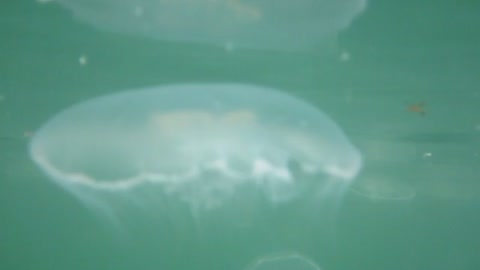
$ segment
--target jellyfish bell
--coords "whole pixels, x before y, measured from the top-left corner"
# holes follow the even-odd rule
[[[78,0],[55,0],[62,6],[71,11],[76,18],[97,28],[106,31],[138,35],[160,40],[201,43],[218,45],[227,49],[240,48],[285,49],[303,49],[317,45],[329,37],[348,27],[354,18],[366,8],[366,0],[303,0],[299,1],[281,0],[148,0],[100,0],[96,1]]]
[[[168,202],[187,206],[197,212],[222,207],[230,201],[239,200],[241,205],[254,204],[260,199],[273,205],[286,203],[315,188],[324,190],[326,186],[347,186],[362,167],[362,157],[334,121],[314,106],[277,90],[259,86],[235,84],[178,84],[140,89],[117,93],[96,98],[77,104],[54,116],[33,135],[30,145],[30,155],[33,160],[49,177],[93,208],[115,213],[132,204],[137,204],[156,213]]]

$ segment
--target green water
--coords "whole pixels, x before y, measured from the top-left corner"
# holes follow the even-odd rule
[[[103,32],[73,20],[69,12],[54,3],[42,5],[30,0],[1,1],[0,9],[0,269],[204,269],[243,270],[260,257],[291,250],[305,255],[325,270],[370,269],[480,269],[480,81],[478,74],[480,67],[480,1],[371,1],[366,9],[338,39],[317,50],[302,53],[241,50],[229,52],[217,47],[163,42],[145,38]],[[122,90],[177,82],[242,82],[279,88],[314,104],[338,123],[364,156],[364,169],[343,197],[340,208],[327,213],[336,217],[334,222],[298,208],[293,204],[281,211],[262,206],[253,216],[249,212],[223,213],[217,217],[205,216],[200,225],[181,207],[170,210],[168,218],[151,220],[139,213],[132,218],[130,230],[107,223],[42,174],[28,156],[28,137],[51,116],[79,101]],[[248,227],[252,218],[256,226]]]

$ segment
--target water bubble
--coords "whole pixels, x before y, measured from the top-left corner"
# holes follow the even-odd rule
[[[297,1],[281,0],[257,0],[253,1],[239,0],[103,0],[92,1],[72,0],[56,0],[59,4],[72,11],[75,17],[100,29],[107,31],[140,35],[160,40],[179,41],[213,44],[226,48],[300,49],[315,46],[334,36],[340,31],[348,27],[353,19],[365,9],[367,0],[301,0]]]
[[[30,154],[35,163],[51,178],[85,202],[97,209],[116,209],[120,197],[124,204],[137,203],[148,207],[170,200],[187,205],[196,211],[217,208],[235,197],[252,203],[258,196],[273,204],[288,202],[314,189],[324,193],[330,193],[333,187],[346,187],[362,168],[362,157],[342,131],[328,116],[313,106],[280,91],[263,87],[235,84],[182,84],[133,90],[100,97],[77,104],[56,115],[35,133],[30,143]]]
[[[297,253],[285,253],[287,254],[273,255],[259,258],[246,269],[248,270],[320,270],[321,268],[314,262],[310,259]]]

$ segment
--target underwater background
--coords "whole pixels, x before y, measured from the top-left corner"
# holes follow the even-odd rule
[[[252,262],[270,254],[297,251],[325,270],[368,269],[480,269],[480,49],[480,1],[369,1],[365,10],[335,39],[320,48],[305,51],[229,50],[214,46],[162,41],[118,33],[104,32],[73,19],[71,13],[57,4],[23,0],[0,2],[0,269],[215,269],[230,270],[251,269]],[[142,87],[183,82],[237,82],[278,88],[313,104],[331,117],[363,154],[363,169],[343,196],[337,210],[327,211],[324,225],[321,216],[303,219],[305,212],[297,215],[294,204],[280,215],[267,207],[257,210],[256,227],[243,230],[248,224],[248,213],[229,213],[210,225],[207,215],[200,229],[185,209],[172,209],[168,222],[132,217],[146,224],[135,224],[133,231],[124,232],[123,228],[104,222],[73,196],[44,176],[29,158],[28,145],[31,135],[50,117],[75,103],[99,96]],[[247,223],[232,230],[222,218]],[[317,215],[313,208],[310,215]]]

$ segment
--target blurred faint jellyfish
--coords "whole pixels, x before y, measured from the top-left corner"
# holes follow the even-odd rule
[[[340,31],[348,27],[354,18],[365,9],[367,0],[206,0],[98,0],[94,1],[80,0],[56,0],[59,4],[72,11],[75,17],[97,28],[107,31],[140,35],[160,40],[179,41],[212,44],[228,48],[298,49],[309,48],[320,44],[332,38]]]
[[[316,263],[302,255],[295,253],[287,253],[285,254],[269,256],[260,258],[251,264],[246,270],[319,270],[321,269]]]
[[[390,201],[410,201],[416,197],[416,192],[412,184],[403,178],[396,178],[387,174],[379,174],[367,173],[364,177],[355,183],[351,188],[352,192],[363,197],[369,198],[370,200],[379,202]]]

